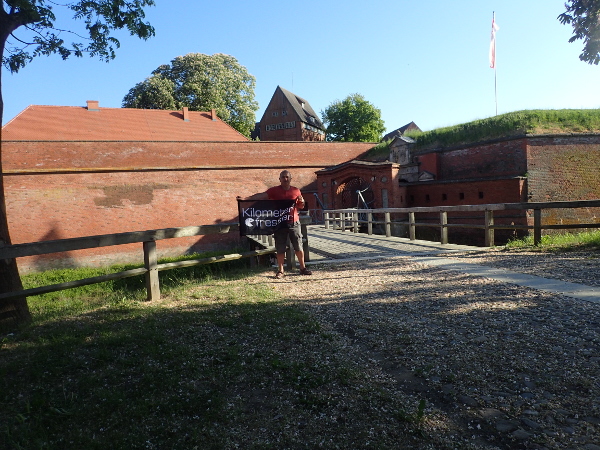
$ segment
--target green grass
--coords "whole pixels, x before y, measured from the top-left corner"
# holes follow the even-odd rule
[[[541,244],[538,248],[545,250],[567,251],[572,250],[578,250],[591,248],[596,249],[600,249],[600,230],[590,231],[591,232],[573,233],[550,234],[542,236]],[[508,249],[523,249],[536,248],[533,242],[533,235],[522,239],[517,239],[509,241],[505,246]]]
[[[422,408],[412,412],[388,391],[384,382],[367,374],[363,366],[345,357],[344,346],[299,305],[289,303],[276,292],[270,282],[258,282],[247,277],[254,273],[250,268],[213,265],[161,272],[164,296],[159,302],[145,302],[141,280],[130,279],[28,298],[34,322],[10,334],[0,335],[0,449],[149,449],[308,448],[394,448],[398,442],[414,443],[420,423],[398,419],[422,415]],[[94,275],[94,271],[60,271],[25,277],[26,284],[62,281]]]
[[[428,149],[461,145],[494,139],[531,134],[596,133],[600,133],[600,109],[577,110],[572,108],[562,110],[524,110],[500,115],[453,126],[436,129],[424,132],[408,132],[407,136],[417,140],[416,149]]]
[[[390,151],[389,149],[389,145],[392,141],[383,141],[372,148],[368,150],[365,156],[366,159],[384,159],[382,158],[388,159]]]
[[[38,321],[48,320],[68,314],[75,314],[94,309],[101,305],[112,304],[116,305],[124,301],[135,300],[144,300],[146,296],[145,282],[143,275],[119,280],[109,281],[46,294],[39,296],[29,297],[30,309]],[[159,279],[162,293],[168,294],[172,289],[200,281],[205,281],[247,266],[248,260],[243,259],[212,264],[195,266],[173,270],[159,271]],[[129,270],[143,265],[124,264],[103,268],[93,268],[59,269],[24,275],[22,281],[25,289],[94,277]],[[193,254],[175,258],[161,258],[159,263],[165,263],[193,259],[199,259],[222,255],[222,252],[209,252],[201,254]],[[233,249],[229,253],[238,251]]]

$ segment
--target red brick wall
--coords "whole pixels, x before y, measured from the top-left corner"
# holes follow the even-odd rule
[[[539,202],[600,199],[600,136],[582,136],[558,137],[542,137],[528,139],[528,167],[529,201]],[[571,210],[552,210],[544,211],[542,219],[544,223],[553,224],[586,223],[597,221],[600,216],[600,208]]]
[[[408,206],[444,206],[501,203],[515,203],[526,202],[527,180],[521,177],[503,179],[454,182],[431,182],[407,185],[409,201]],[[449,228],[448,234],[451,242],[475,245],[484,245],[484,235],[482,230]],[[494,221],[496,225],[527,225],[529,221],[524,210],[506,210],[494,212]],[[484,225],[484,212],[448,212],[448,223],[458,223],[465,224],[470,223]],[[417,228],[417,235],[424,239],[439,240],[439,230],[432,228]],[[496,230],[495,234],[497,243],[505,242],[509,237],[523,236],[526,232],[519,232],[503,230]],[[416,216],[416,222],[424,222],[439,223],[439,216],[435,214],[423,213]]]
[[[363,180],[365,184],[370,186],[374,202],[369,206],[372,208],[382,208],[382,190],[387,190],[388,199],[388,203],[387,207],[392,208],[405,206],[406,198],[404,188],[399,186],[398,179],[399,165],[390,163],[383,165],[372,165],[350,164],[335,170],[322,172],[318,174],[317,185],[320,199],[323,200],[323,194],[326,195],[328,208],[333,209],[348,207],[356,207],[356,204],[348,205],[343,205],[341,192],[345,184],[356,178]]]
[[[524,178],[510,178],[506,179],[484,180],[453,182],[427,182],[408,185],[408,207],[423,206],[440,206],[469,205],[493,203],[526,202],[526,183]]]
[[[310,207],[314,207],[315,171],[355,158],[370,148],[373,144],[295,142],[269,143],[258,142],[212,143],[84,142],[3,142],[7,214],[12,243],[19,243],[131,231],[237,221],[237,195],[244,197],[278,184],[278,173],[285,168],[291,170],[294,184],[304,191]],[[116,248],[80,251],[63,256],[60,263],[55,255],[36,258],[23,258],[19,263],[23,271],[68,264],[92,265],[140,260],[141,245],[119,247],[120,255],[116,258],[109,256]],[[160,256],[184,253],[192,247],[208,249],[236,237],[229,235],[179,239],[158,242]]]
[[[439,155],[436,151],[435,153],[431,153],[420,155],[416,158],[419,163],[419,171],[421,172],[426,171],[432,174],[437,178],[439,178],[440,167],[439,166]]]
[[[457,148],[439,151],[439,180],[455,180],[460,179],[514,176],[522,176],[527,172],[526,149],[526,139],[509,139],[503,141],[485,144],[472,145],[462,148]]]

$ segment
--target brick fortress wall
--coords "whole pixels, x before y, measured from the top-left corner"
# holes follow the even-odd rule
[[[3,142],[3,159],[7,214],[12,242],[19,243],[132,231],[238,221],[236,195],[244,197],[278,184],[280,170],[289,169],[293,175],[293,184],[302,189],[310,208],[314,208],[315,171],[358,157],[374,145],[369,143],[269,142],[7,142]],[[20,259],[19,266],[23,272],[76,265],[104,265],[109,263],[139,261],[141,257],[141,244],[119,247],[117,258],[114,254],[116,247]],[[158,242],[159,256],[168,256],[194,251],[213,249],[239,240],[236,234],[177,239]]]
[[[528,196],[530,202],[538,202],[600,199],[600,135],[574,135],[572,136],[550,136],[530,138],[528,144],[528,166],[527,170],[528,180]],[[553,210],[543,211],[543,223],[561,224],[597,222],[600,215],[600,207],[574,210]]]
[[[587,200],[600,198],[600,135],[557,135],[553,136],[532,136],[499,140],[462,147],[439,149],[427,152],[416,152],[415,156],[420,159],[436,153],[439,170],[435,181],[407,184],[408,206],[433,206],[520,202],[544,202],[570,200]],[[584,223],[597,221],[600,211],[596,208],[573,210],[545,210],[543,220],[544,224]],[[495,215],[496,223],[533,224],[532,212],[506,211]]]

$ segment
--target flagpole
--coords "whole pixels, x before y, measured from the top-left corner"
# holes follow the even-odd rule
[[[498,111],[497,90],[497,73],[495,61],[495,36],[494,38],[494,80],[495,100],[495,114],[497,117]],[[495,24],[495,11],[493,11],[493,24]]]

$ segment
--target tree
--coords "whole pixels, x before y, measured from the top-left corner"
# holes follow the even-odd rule
[[[148,78],[131,89],[124,98],[122,103],[124,107],[148,109],[174,110],[178,108],[176,104],[174,96],[175,86],[174,82],[160,75],[156,75]]]
[[[179,109],[186,106],[193,111],[206,111],[215,109],[219,117],[241,133],[248,136],[255,126],[255,111],[259,108],[254,98],[255,79],[233,56],[222,54],[207,55],[199,53],[191,53],[184,56],[179,56],[172,60],[170,65],[162,65],[152,72],[151,76],[131,89],[123,99],[122,106],[127,107],[154,109]]]
[[[110,62],[115,56],[115,49],[120,47],[120,43],[113,35],[113,31],[126,29],[133,35],[146,40],[155,34],[154,28],[144,20],[144,7],[154,5],[154,0],[81,0],[74,2],[57,3],[51,0],[2,0],[0,11],[0,61],[12,73],[16,73],[37,56],[58,54],[64,59],[74,56],[80,57],[86,54]],[[30,316],[25,296],[11,300],[0,300],[0,325],[9,326],[30,320]],[[15,260],[0,260],[0,293],[22,290],[22,286]],[[11,245],[7,221],[3,181],[1,146],[0,149],[0,245]],[[56,28],[54,24],[57,19],[71,12],[74,20],[82,21],[85,26],[85,32],[76,32]],[[2,93],[0,88],[0,125],[3,117],[3,104]],[[69,35],[79,42],[65,43],[63,35]],[[2,139],[0,130],[0,147]]]
[[[327,127],[327,141],[333,141],[360,142],[378,142],[385,130],[384,122],[381,118],[381,111],[374,106],[369,102],[360,94],[351,94],[342,101],[337,100],[331,104],[321,113],[324,123]]]
[[[590,64],[598,65],[600,61],[600,0],[569,0],[565,3],[566,11],[558,16],[559,21],[563,24],[570,24],[573,28],[573,35],[569,40],[570,44],[581,38],[584,42],[584,47],[579,59]]]

